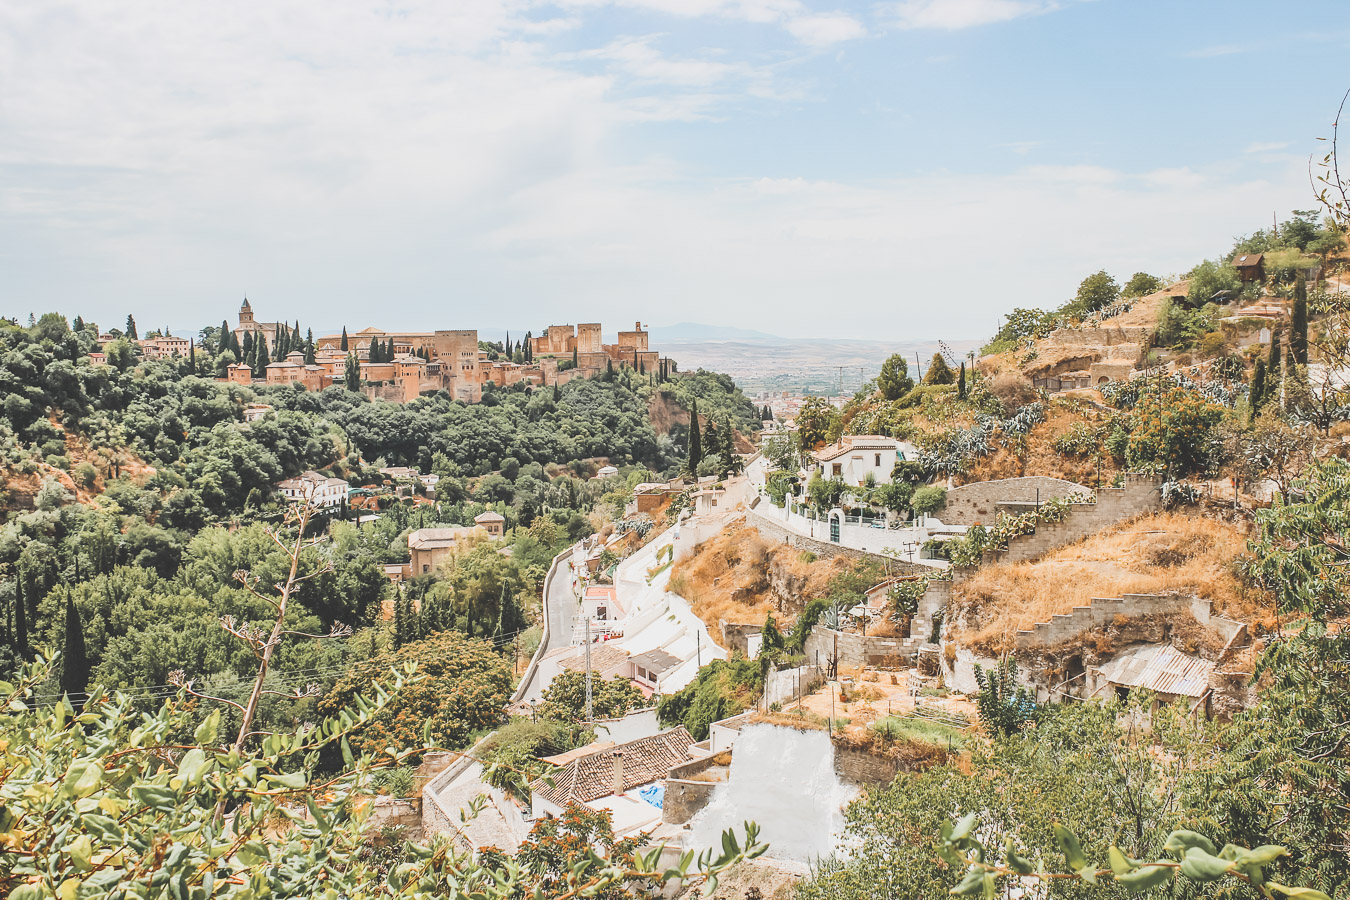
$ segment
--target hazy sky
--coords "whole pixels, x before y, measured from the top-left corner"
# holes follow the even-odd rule
[[[1213,0],[897,0],[851,4],[832,0],[400,0],[269,0],[262,2],[8,0],[0,5],[0,314],[56,309],[116,326],[132,311],[143,328],[165,324],[183,331],[233,317],[246,290],[260,317],[339,327],[540,329],[552,322],[711,322],[796,336],[960,339],[988,334],[1001,310],[1061,304],[1089,270],[1175,272],[1310,200],[1306,166],[1349,86],[1350,3]]]

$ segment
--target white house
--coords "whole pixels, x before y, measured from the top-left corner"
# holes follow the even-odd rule
[[[878,484],[891,483],[892,472],[897,462],[918,459],[919,450],[916,445],[888,437],[872,435],[845,435],[838,443],[832,444],[810,454],[813,471],[828,479],[840,479],[850,485],[862,485],[870,473]]]
[[[308,471],[295,478],[280,482],[275,486],[288,501],[308,500],[311,506],[318,510],[325,511],[339,508],[348,501],[350,486],[344,479],[325,477],[314,471]]]

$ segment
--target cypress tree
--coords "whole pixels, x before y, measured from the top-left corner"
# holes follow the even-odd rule
[[[1249,400],[1250,404],[1250,420],[1254,420],[1264,399],[1266,384],[1266,368],[1264,360],[1256,360],[1250,388]]]
[[[190,372],[194,374],[196,369],[195,346],[195,339],[190,338],[190,346],[188,359]]]
[[[359,391],[360,385],[360,366],[359,361],[354,353],[348,353],[344,375],[344,385],[348,391]]]
[[[133,315],[129,314],[126,321],[126,337],[130,340],[138,340],[138,335],[136,323]]]
[[[614,377],[613,358],[607,358],[607,367],[606,376],[607,380],[612,382]]]
[[[87,691],[90,674],[82,623],[71,594],[67,593],[66,601],[65,642],[60,680],[62,692],[72,698],[78,695],[84,695]]]
[[[315,351],[311,330],[307,335],[305,350],[305,361],[307,365],[312,365],[316,364]]]
[[[394,602],[394,643],[396,648],[403,646],[407,641],[409,631],[407,599],[403,591],[399,589]]]
[[[964,360],[960,365],[957,384],[957,395],[959,400],[964,400],[966,397],[966,368]]]
[[[29,659],[28,635],[22,572],[16,578],[16,589],[14,609],[14,646],[19,658],[25,660]]]
[[[219,336],[217,342],[216,353],[218,353],[231,348],[231,340],[232,334],[228,326],[228,320],[222,320]]]
[[[578,350],[574,347],[572,354],[572,365],[574,369],[579,365],[578,358]]]
[[[246,362],[251,365],[255,362],[254,345],[254,337],[252,332],[245,332],[242,345],[240,361]]]
[[[1291,318],[1290,353],[1292,359],[1296,364],[1306,366],[1308,362],[1308,321],[1306,280],[1303,271],[1299,270],[1297,274]]]
[[[1270,399],[1278,393],[1281,378],[1282,332],[1277,328],[1272,335],[1269,356],[1267,361],[1265,385],[1263,402]]]
[[[697,476],[698,467],[702,459],[702,446],[698,420],[697,401],[693,400],[691,404],[691,418],[688,443],[688,463],[691,474]]]
[[[345,325],[342,330],[339,349],[345,353],[349,350],[349,343],[347,330]]]
[[[735,449],[734,430],[729,415],[724,418],[723,435],[723,444],[724,458],[727,464],[730,466],[735,458]]]

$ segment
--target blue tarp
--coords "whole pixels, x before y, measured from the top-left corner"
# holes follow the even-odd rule
[[[639,789],[639,793],[646,802],[659,809],[663,809],[665,787],[664,783],[657,782]]]

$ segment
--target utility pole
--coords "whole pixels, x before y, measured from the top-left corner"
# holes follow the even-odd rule
[[[697,668],[701,669],[701,629],[696,632],[696,660]]]
[[[585,622],[585,687],[586,721],[590,722],[593,717],[593,707],[591,655],[590,620],[587,616]]]

